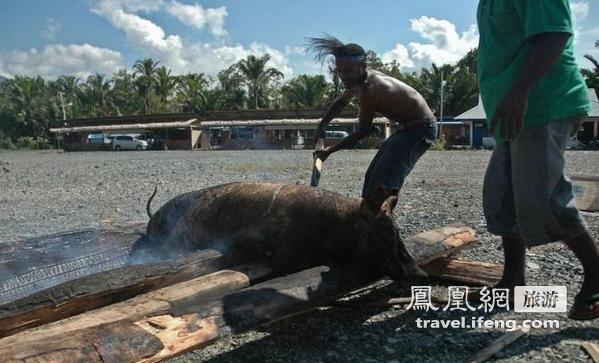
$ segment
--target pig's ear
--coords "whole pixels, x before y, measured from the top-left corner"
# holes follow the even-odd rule
[[[371,218],[377,215],[382,211],[386,213],[392,214],[393,209],[397,203],[397,196],[398,192],[389,188],[382,184],[378,184],[374,189],[372,193],[364,197],[361,203],[361,214],[368,218]]]
[[[385,200],[381,205],[380,210],[386,214],[390,216],[392,216],[393,212],[394,209],[397,204],[398,200],[398,198],[397,194],[393,194],[389,196],[388,196]]]

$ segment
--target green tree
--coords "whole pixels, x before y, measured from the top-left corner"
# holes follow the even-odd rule
[[[111,110],[113,105],[112,101],[111,86],[112,81],[106,79],[104,75],[97,73],[89,76],[83,88],[83,91],[80,97],[82,98],[83,102],[88,108],[88,116],[111,116],[112,114]]]
[[[156,69],[156,83],[155,87],[158,98],[160,103],[158,108],[160,112],[167,112],[170,110],[169,103],[170,100],[174,94],[178,81],[177,77],[171,75],[171,70],[163,66]]]
[[[3,89],[8,106],[12,113],[12,117],[4,116],[11,119],[11,124],[7,125],[3,121],[2,123],[5,130],[12,139],[20,136],[45,137],[47,134],[50,119],[49,114],[50,103],[48,99],[46,82],[39,76],[35,78],[16,76],[6,82]]]
[[[246,91],[244,88],[245,80],[244,78],[237,69],[236,65],[233,65],[219,72],[217,76],[218,81],[218,85],[215,90],[213,97],[214,100],[211,104],[215,105],[214,109],[240,109],[244,108],[247,100]]]
[[[592,88],[599,94],[599,61],[592,56],[588,54],[583,56],[591,63],[593,67],[592,69],[586,68],[580,70],[585,80],[587,87]]]
[[[67,119],[80,117],[82,114],[82,107],[80,98],[81,92],[81,79],[77,77],[69,75],[63,75],[58,78],[54,84],[56,91],[57,106],[60,108],[60,113],[62,113],[62,109],[64,106],[64,111]]]
[[[260,102],[260,98],[267,93],[267,89],[271,82],[284,77],[280,71],[272,67],[266,67],[271,58],[269,54],[266,54],[261,57],[250,55],[236,64],[239,71],[243,76],[245,80],[254,103],[254,108],[259,108]]]
[[[327,101],[327,95],[331,87],[323,75],[301,75],[289,81],[282,89],[283,97],[285,106],[293,108],[316,108],[323,107]]]
[[[192,73],[179,77],[179,85],[177,95],[178,103],[182,112],[191,112],[200,113],[206,110],[207,101],[206,96],[206,89],[210,83],[203,73]]]
[[[125,115],[138,114],[143,108],[143,100],[139,97],[137,88],[135,84],[135,79],[133,73],[128,72],[127,69],[123,68],[118,70],[113,76],[112,83],[112,99],[114,106],[116,115]]]
[[[152,99],[155,93],[156,79],[156,73],[159,62],[154,62],[152,58],[144,58],[146,59],[136,61],[133,66],[134,74],[136,77],[135,82],[139,95],[143,98],[144,113],[149,115],[152,111]]]

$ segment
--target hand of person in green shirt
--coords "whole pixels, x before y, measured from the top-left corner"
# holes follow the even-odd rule
[[[541,33],[527,39],[531,46],[529,56],[512,87],[499,103],[494,114],[489,130],[493,133],[499,125],[502,138],[508,140],[516,138],[522,130],[530,93],[542,78],[550,72],[554,65],[562,55],[571,34],[565,33]]]

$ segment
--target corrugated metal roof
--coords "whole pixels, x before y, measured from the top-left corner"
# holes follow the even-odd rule
[[[457,120],[486,120],[486,114],[483,107],[481,100],[479,96],[479,104],[467,111],[454,118]],[[588,92],[592,107],[589,117],[595,118],[599,118],[599,101],[596,93],[594,89],[588,87]]]

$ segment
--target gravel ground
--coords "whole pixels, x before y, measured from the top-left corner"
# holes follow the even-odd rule
[[[146,220],[145,203],[155,184],[159,184],[159,192],[154,201],[154,209],[179,193],[227,182],[245,180],[274,180],[292,183],[310,181],[311,155],[309,151],[115,152],[65,153],[50,151],[25,152],[0,152],[0,162],[5,169],[0,171],[0,243],[21,236],[32,236],[92,227],[101,227],[107,223],[123,224]],[[474,352],[480,350],[502,333],[496,330],[417,329],[415,322],[416,317],[460,318],[456,313],[415,313],[397,308],[375,307],[372,303],[405,294],[386,280],[361,293],[344,299],[333,307],[328,307],[223,340],[211,346],[188,353],[173,361],[247,362],[324,362],[463,361]],[[489,151],[428,151],[420,161],[403,188],[396,216],[403,237],[458,221],[464,221],[477,230],[481,244],[459,255],[466,258],[502,263],[499,239],[486,233],[481,202],[481,194],[484,171],[490,155]],[[519,314],[504,312],[490,317],[496,319],[560,319],[560,330],[534,330],[528,338],[520,339],[497,355],[496,361],[524,362],[559,361],[591,361],[578,344],[583,340],[599,341],[598,321],[582,323],[568,320],[564,314]],[[559,243],[529,250],[527,276],[530,285],[567,285],[570,303],[582,279],[582,270],[573,254]],[[362,177],[374,151],[353,150],[336,153],[324,165],[321,187],[356,197],[360,194]],[[599,168],[599,152],[566,152],[568,171],[572,173],[596,173]],[[593,236],[599,241],[599,215],[584,214]]]

